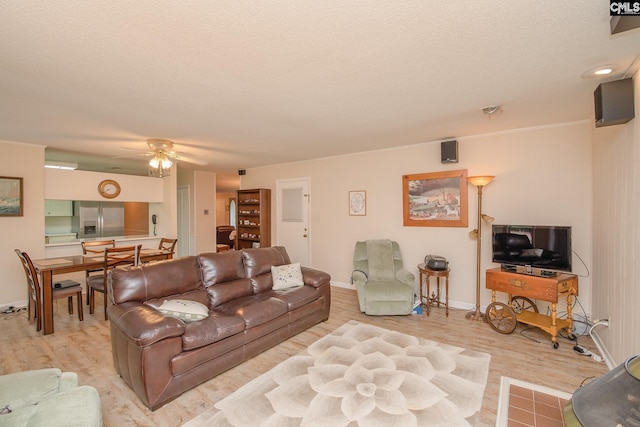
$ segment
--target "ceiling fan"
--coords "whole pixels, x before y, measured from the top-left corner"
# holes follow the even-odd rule
[[[142,155],[152,157],[149,161],[149,166],[153,169],[169,169],[172,165],[174,160],[182,161],[203,166],[208,163],[200,158],[192,157],[188,154],[174,151],[174,144],[172,141],[164,139],[151,138],[147,140],[148,151],[145,151]]]

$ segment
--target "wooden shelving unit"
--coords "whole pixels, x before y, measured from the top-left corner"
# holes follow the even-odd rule
[[[246,190],[238,190],[237,195],[237,202],[238,206],[236,230],[236,248],[241,249],[261,247],[269,247],[271,244],[271,217],[270,213],[271,209],[271,189],[248,189]]]

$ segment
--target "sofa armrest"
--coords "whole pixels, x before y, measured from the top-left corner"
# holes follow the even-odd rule
[[[137,346],[142,347],[148,346],[154,343],[167,338],[180,336],[184,333],[185,325],[182,321],[173,317],[164,315],[152,307],[138,302],[129,302],[110,306],[108,310],[109,321]]]
[[[317,288],[324,284],[329,284],[331,278],[329,274],[323,271],[318,270],[308,267],[301,267],[301,272],[302,270],[304,284],[310,286]]]
[[[412,287],[413,288],[415,288],[415,275],[407,270],[403,268],[396,270],[396,276],[395,274],[396,279]]]

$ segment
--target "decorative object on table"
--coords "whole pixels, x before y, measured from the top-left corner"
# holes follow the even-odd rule
[[[467,201],[467,170],[462,170],[417,174],[403,176],[403,214],[404,226],[462,227],[466,227],[468,223]]]
[[[448,262],[446,258],[438,255],[426,255],[424,261],[425,265],[430,269],[436,271],[443,271],[448,269]]]
[[[349,215],[354,216],[366,216],[366,191],[349,191]]]
[[[370,315],[406,315],[412,313],[415,293],[415,276],[403,267],[402,257],[398,243],[387,239],[356,242],[353,259],[354,270],[351,276],[351,282],[356,288],[358,296],[360,311]]]
[[[493,217],[482,214],[482,191],[483,187],[489,184],[495,177],[493,176],[473,176],[468,178],[468,182],[475,186],[477,188],[478,198],[477,221],[477,228],[470,233],[470,236],[476,240],[477,249],[476,278],[476,294],[475,311],[467,313],[466,318],[475,321],[485,321],[484,314],[480,311],[481,267],[482,233],[482,226],[483,218],[489,223],[493,221]]]
[[[305,351],[288,359],[242,387],[187,423],[183,427],[222,425],[236,426],[287,425],[341,426],[354,425],[380,425],[419,426],[424,425],[473,426],[478,419],[488,374],[490,355],[428,340],[355,321],[350,321],[309,346]],[[247,410],[247,402],[251,402],[252,411]]]
[[[23,177],[0,177],[0,216],[23,216]]]

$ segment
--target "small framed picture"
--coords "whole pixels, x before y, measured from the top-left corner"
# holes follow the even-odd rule
[[[349,191],[349,215],[354,216],[366,216],[366,191],[360,191]]]
[[[0,216],[23,216],[23,178],[19,177],[0,177]]]

